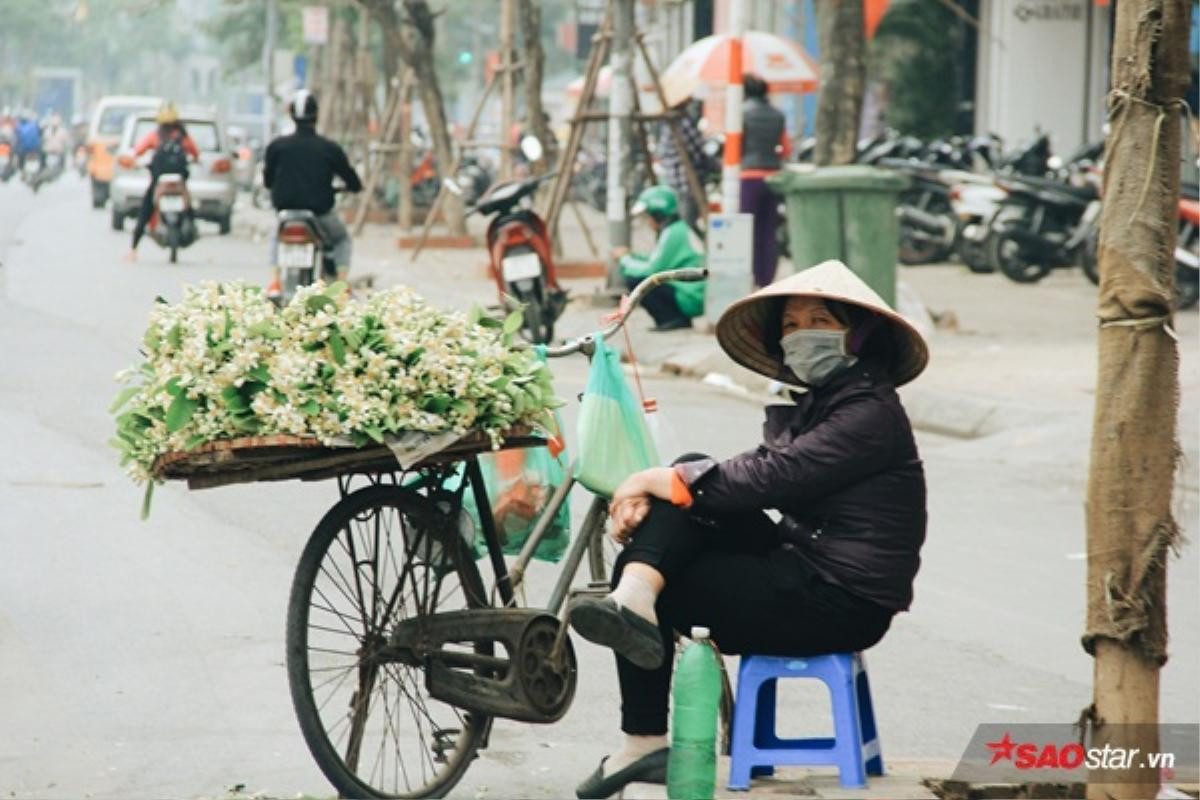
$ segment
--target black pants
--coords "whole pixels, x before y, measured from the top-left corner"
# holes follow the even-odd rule
[[[641,305],[652,317],[656,325],[660,325],[682,319],[688,319],[681,310],[676,300],[673,287],[668,284],[663,284],[655,288],[642,298]],[[630,277],[626,277],[625,281],[628,290],[632,292],[642,279]]]
[[[617,663],[622,703],[622,729],[626,734],[649,735],[666,734],[675,631],[687,635],[693,626],[707,627],[722,654],[808,655],[860,651],[877,643],[887,630],[894,612],[827,582],[817,576],[796,551],[781,545],[776,524],[762,511],[720,520],[712,525],[699,522],[687,512],[656,498],[648,515],[617,560],[613,580],[614,587],[628,562],[640,562],[655,567],[666,579],[656,609],[667,657],[659,668],[645,671],[618,655]]]

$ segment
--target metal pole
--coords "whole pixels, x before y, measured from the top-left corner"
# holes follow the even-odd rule
[[[744,0],[730,0],[731,22],[730,34],[732,38],[725,96],[725,138],[722,180],[722,213],[738,213],[740,204],[740,172],[742,129],[742,105],[743,101],[742,64],[743,40],[746,30],[746,8]]]
[[[608,223],[610,250],[620,247],[628,248],[631,241],[631,230],[628,212],[626,178],[631,171],[632,161],[631,141],[632,137],[632,44],[634,15],[634,0],[613,0],[615,7],[613,34],[610,55],[611,83],[609,113],[606,214]],[[618,261],[610,256],[606,288],[611,293],[619,293],[624,290]]]
[[[513,28],[514,0],[502,0],[501,7],[500,34],[500,62],[502,93],[501,99],[500,174],[503,179],[511,179],[513,174],[513,153],[511,147],[511,133],[514,123]]]
[[[275,115],[275,97],[274,52],[276,48],[277,32],[277,0],[266,0],[266,35],[263,51],[263,62],[265,85],[263,108],[265,117],[264,126],[264,140],[269,141],[273,138]]]

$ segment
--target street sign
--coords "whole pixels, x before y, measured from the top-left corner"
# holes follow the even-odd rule
[[[707,253],[706,264],[709,272],[706,291],[705,318],[715,323],[725,309],[734,302],[750,293],[752,286],[753,231],[754,216],[750,214],[738,213],[734,214],[710,214],[707,235]]]
[[[308,44],[323,45],[327,43],[329,34],[329,9],[325,6],[306,6],[302,8],[303,36],[304,42]]]

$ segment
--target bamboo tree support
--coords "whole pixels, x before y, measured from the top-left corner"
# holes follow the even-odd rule
[[[378,149],[378,164],[370,170],[353,226],[353,235],[358,235],[364,227],[368,211],[373,201],[374,194],[379,178],[387,172],[392,149],[388,147],[395,139],[404,111],[405,99],[414,74],[411,69],[406,69],[400,86],[390,93],[381,126],[379,144],[384,146]],[[371,146],[368,145],[368,165]]]
[[[548,229],[555,234],[553,238],[557,241],[558,222],[573,174],[573,167],[582,141],[584,121],[579,118],[587,113],[594,97],[600,70],[607,59],[611,43],[612,7],[610,3],[599,31],[594,35],[583,87],[576,108],[576,112],[570,123],[567,146],[561,156],[544,218]]]
[[[594,37],[582,91],[571,121],[567,145],[562,154],[544,217],[549,230],[557,233],[562,208],[567,199],[569,185],[574,173],[573,168],[582,140],[584,127],[588,122],[608,120],[608,113],[591,111],[590,106],[594,98],[600,70],[607,61],[611,45],[612,5],[610,1],[601,28]],[[708,213],[707,197],[690,156],[675,112],[668,108],[659,73],[655,67],[640,31],[635,31],[633,38],[649,74],[663,111],[661,115],[635,113],[633,117],[641,132],[648,179],[653,179],[653,171],[648,149],[649,141],[643,121],[659,117],[669,126],[679,154],[689,188],[695,198],[701,215],[707,223]],[[638,94],[635,84],[633,95],[636,109]]]
[[[514,54],[513,50],[514,34],[514,0],[501,0],[500,41],[500,51],[501,95],[500,156],[499,173],[502,180],[511,180],[513,176],[513,154],[511,150],[511,132],[514,122],[515,111],[514,104]]]
[[[569,204],[574,213],[589,249],[594,257],[600,257],[600,252],[597,246],[585,220],[577,204],[574,200],[568,200]],[[557,254],[561,255],[561,251]]]
[[[435,219],[447,192],[446,181],[442,180],[434,200],[425,218],[420,236],[411,257],[414,263],[423,250]],[[465,134],[465,139],[469,140],[473,137],[484,107],[489,96],[496,83],[496,75],[494,74],[486,84],[474,110],[471,121]],[[449,177],[456,174],[461,158],[459,155],[446,174]]]
[[[706,193],[689,153],[675,112],[668,107],[660,76],[651,59],[642,32],[637,32],[634,38],[645,63],[658,98],[663,111],[664,118],[670,130],[682,163],[689,188],[693,195],[701,216],[707,224],[709,210]]]

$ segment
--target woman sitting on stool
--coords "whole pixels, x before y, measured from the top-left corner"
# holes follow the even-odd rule
[[[768,406],[762,444],[723,462],[696,455],[631,475],[614,493],[610,506],[612,537],[625,546],[615,565],[613,591],[604,598],[579,598],[571,604],[569,622],[582,637],[615,650],[622,701],[621,722],[625,743],[576,789],[579,798],[604,798],[633,781],[666,782],[668,706],[675,634],[703,625],[723,653],[797,656],[860,651],[880,641],[895,614],[909,608],[926,526],[925,480],[910,424],[894,388],[917,377],[929,359],[924,339],[842,263],[831,260],[765,288],[727,308],[717,324],[718,343],[734,361],[768,377],[807,388],[793,394],[794,404]],[[782,513],[778,524],[765,513],[769,508]]]

